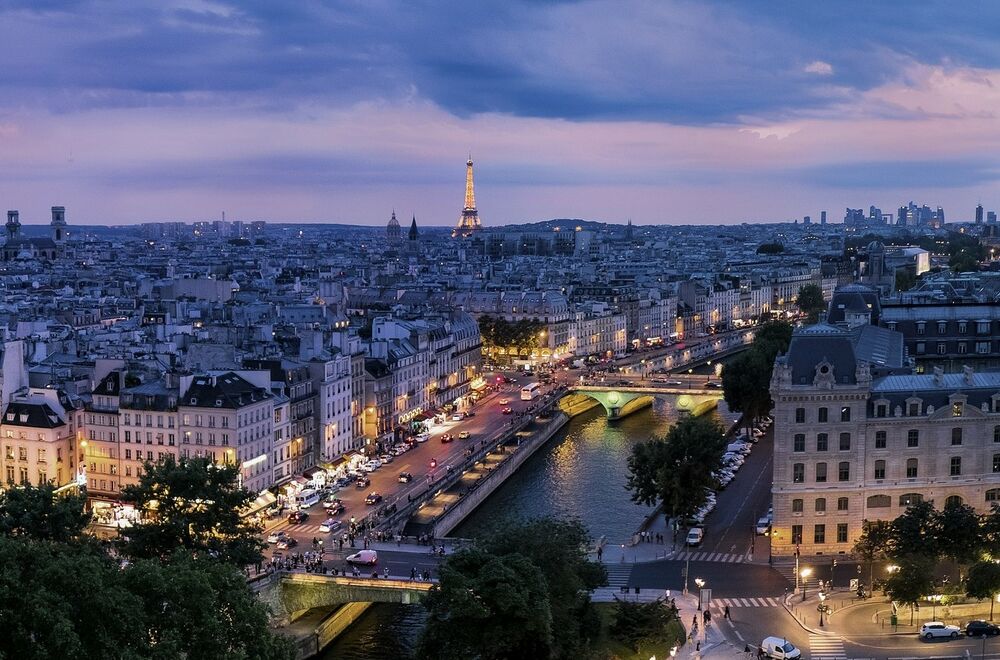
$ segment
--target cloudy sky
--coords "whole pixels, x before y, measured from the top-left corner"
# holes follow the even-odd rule
[[[999,208],[1000,100],[1000,7],[991,2],[866,2],[607,0],[402,1],[0,0],[0,205],[20,209],[23,223],[47,222],[48,206],[64,203],[70,222],[103,223],[229,218],[382,224],[392,209],[423,224],[454,225],[462,208],[465,158],[471,152],[476,162],[478,206],[486,225],[565,217],[646,223],[731,223],[818,215],[822,208],[839,221],[846,206],[880,205],[886,212],[909,200],[945,207],[949,219],[970,219],[976,202]]]

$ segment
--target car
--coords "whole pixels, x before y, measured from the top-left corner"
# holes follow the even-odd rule
[[[427,442],[431,435],[427,434],[420,434],[416,436],[416,442],[421,443]]]
[[[438,466],[438,462],[435,458],[431,458],[429,462],[429,467],[433,469],[437,467]]]
[[[362,550],[346,557],[346,562],[353,564],[374,565],[377,563],[378,559],[377,551],[373,550]]]
[[[339,500],[337,500],[328,504],[324,502],[324,507],[326,510],[328,516],[333,516],[341,514],[345,511],[345,505]]]
[[[410,483],[413,479],[413,474],[406,472],[401,472],[398,476],[398,483]]]
[[[507,415],[512,414],[512,408],[510,407],[506,407],[501,410],[502,414]]]
[[[443,443],[448,443],[453,442],[454,438],[455,437],[450,434],[446,433],[440,436],[440,441]]]
[[[282,550],[294,548],[298,545],[298,541],[293,537],[287,536],[276,543],[277,548]]]
[[[955,625],[947,625],[942,622],[935,621],[925,623],[920,627],[919,635],[922,639],[929,640],[937,638],[956,638],[961,634],[961,629]]]
[[[505,406],[509,404],[510,400],[506,398],[501,398],[498,402],[500,406]]]
[[[379,493],[375,492],[371,492],[366,496],[365,501],[365,505],[372,505],[377,504],[381,502],[383,498]]]
[[[667,380],[666,379],[665,384],[672,386],[681,386],[684,384],[682,381],[676,380]]]
[[[266,538],[267,542],[273,544],[277,543],[288,536],[285,531],[276,531],[278,532],[273,532]]]
[[[463,431],[458,434],[458,438],[461,439],[468,439],[471,437],[471,433],[468,431]]]
[[[692,527],[689,531],[685,541],[688,546],[696,546],[700,545],[704,537],[704,529],[700,527]]]
[[[366,476],[362,476],[357,479],[355,485],[356,489],[362,489],[366,488],[370,486],[371,482],[370,478]]]
[[[290,524],[300,524],[304,522],[308,517],[308,513],[303,511],[294,511],[288,515],[287,519]]]
[[[334,532],[340,529],[344,524],[339,520],[329,518],[320,524],[320,532]]]
[[[801,651],[785,639],[781,637],[772,636],[764,639],[761,643],[760,647],[763,651],[766,657],[782,660],[794,660],[801,657]]]
[[[970,637],[977,636],[994,636],[1000,634],[1000,627],[992,623],[982,620],[971,620],[966,625],[965,634]]]
[[[761,535],[766,535],[769,533],[771,525],[771,521],[766,515],[757,520],[756,527],[756,534]]]
[[[393,460],[393,455],[391,454],[386,454],[379,457],[380,462],[384,465],[392,462]]]
[[[462,421],[465,417],[464,413],[459,412],[452,414],[451,419],[453,421]]]
[[[719,381],[711,381],[707,383],[707,387],[714,389],[719,389],[723,388],[723,384]]]

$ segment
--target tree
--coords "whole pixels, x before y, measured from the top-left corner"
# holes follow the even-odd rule
[[[772,406],[769,388],[774,359],[769,362],[763,350],[751,348],[724,365],[721,376],[724,399],[730,410],[742,413],[748,427],[758,418],[766,414]]]
[[[1000,558],[1000,505],[993,504],[990,513],[983,517],[981,523],[981,538],[984,550],[993,559]]]
[[[826,309],[826,304],[823,298],[823,294],[821,289],[818,285],[810,283],[802,286],[799,290],[796,303],[800,311],[808,316],[808,323],[816,323],[820,313]]]
[[[893,535],[892,524],[888,521],[878,520],[872,521],[864,520],[862,524],[862,533],[853,547],[853,553],[860,559],[869,563],[869,585],[873,587],[873,565],[875,560],[885,558],[892,545]]]
[[[913,610],[921,598],[933,591],[933,578],[934,558],[923,555],[912,554],[897,560],[897,564],[886,580],[885,591],[893,600],[910,606],[912,624]]]
[[[971,566],[965,578],[966,594],[971,597],[990,600],[990,620],[993,620],[993,612],[994,602],[1000,591],[1000,565],[993,561],[980,561]]]
[[[910,505],[904,513],[891,522],[892,534],[888,555],[895,559],[914,556],[931,559],[937,558],[940,553],[938,542],[940,535],[939,519],[931,501],[922,501]]]
[[[915,274],[910,269],[904,268],[900,268],[895,271],[895,289],[900,292],[907,291],[913,288],[917,281]]]
[[[761,351],[766,361],[772,365],[777,355],[785,353],[788,349],[793,333],[793,326],[785,321],[769,321],[761,326],[756,332],[752,347],[757,350]]]
[[[146,463],[138,484],[130,485],[123,489],[121,499],[132,504],[142,513],[143,523],[120,529],[119,550],[130,558],[168,558],[180,549],[206,554],[241,567],[259,561],[263,545],[257,537],[260,528],[241,515],[256,496],[238,485],[239,468],[233,465],[217,465],[204,458],[182,459],[178,462],[170,455],[156,463]]]
[[[607,581],[603,567],[588,560],[585,549],[591,540],[580,522],[544,518],[530,521],[503,521],[476,543],[474,547],[454,554],[442,565],[440,582],[424,602],[431,615],[420,642],[420,657],[448,658],[469,657],[494,658],[563,658],[578,657],[587,639],[599,629],[589,599],[589,592]]]
[[[664,440],[656,439],[635,445],[628,462],[629,476],[626,486],[635,502],[649,505],[661,503],[672,517],[688,517],[705,503],[707,490],[715,485],[715,478],[712,473],[719,469],[727,443],[724,433],[718,423],[707,417],[689,417],[681,420],[671,428]]]
[[[657,644],[668,647],[674,641],[670,633],[670,623],[678,620],[678,612],[676,606],[670,605],[660,598],[650,603],[642,603],[616,599],[615,619],[610,631],[614,636],[634,652],[638,652],[642,644]]]
[[[48,484],[35,487],[27,484],[19,487],[9,488],[0,493],[0,533],[7,536],[22,537],[60,542],[66,542],[77,539],[89,523],[91,518],[90,514],[85,512],[86,494],[78,492],[69,492],[57,493],[54,485]]]
[[[757,254],[773,255],[784,252],[784,245],[779,242],[762,243],[757,249]]]
[[[973,507],[963,503],[946,503],[944,509],[936,514],[935,528],[937,533],[935,546],[939,554],[949,558],[960,564],[969,564],[980,558],[985,546],[981,529],[981,519]]]

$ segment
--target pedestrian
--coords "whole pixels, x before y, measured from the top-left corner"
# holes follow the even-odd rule
[[[724,608],[724,618],[731,621],[730,607],[727,604]]]
[[[411,567],[410,580],[412,581],[416,579],[416,569],[414,566],[412,569]]]
[[[597,549],[597,558],[599,563],[603,562],[602,561],[603,553],[603,548],[599,546]]]

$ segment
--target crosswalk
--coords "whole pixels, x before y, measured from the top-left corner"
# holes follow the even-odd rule
[[[742,554],[728,553],[698,552],[683,551],[675,555],[672,559],[682,561],[688,560],[691,561],[715,562],[730,563],[742,563],[746,561],[746,556]]]
[[[605,568],[608,576],[608,586],[614,588],[619,588],[623,586],[627,586],[630,578],[633,566],[630,564],[605,564]]]
[[[712,605],[722,608],[727,606],[731,608],[744,607],[781,607],[780,599],[774,597],[742,598],[733,598],[712,598]]]
[[[842,640],[838,637],[823,635],[809,634],[810,654],[812,660],[847,660],[846,652]]]

